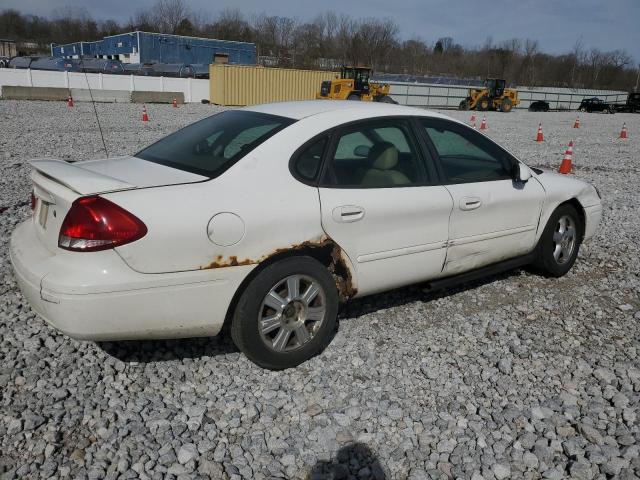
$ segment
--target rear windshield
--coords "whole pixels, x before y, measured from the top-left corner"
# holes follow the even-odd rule
[[[294,122],[293,119],[260,113],[236,110],[222,112],[192,124],[164,138],[134,155],[139,158],[212,178],[217,177],[252,150],[276,133]]]

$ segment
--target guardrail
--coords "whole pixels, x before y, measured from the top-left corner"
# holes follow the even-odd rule
[[[460,102],[467,97],[468,89],[478,87],[460,86],[450,86],[439,84],[429,84],[394,82],[387,82],[390,86],[390,95],[401,105],[416,106],[443,109],[457,109]],[[532,101],[543,100],[548,102],[551,110],[574,110],[578,108],[582,99],[596,96],[609,103],[625,103],[628,93],[598,90],[558,89],[548,88],[535,90],[524,87],[518,87],[520,103],[516,108],[527,109]]]

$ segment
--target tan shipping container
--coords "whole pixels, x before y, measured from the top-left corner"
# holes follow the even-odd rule
[[[316,94],[320,89],[322,81],[334,79],[337,74],[335,72],[325,71],[301,70],[252,66],[212,64],[210,68],[210,102],[219,105],[242,106],[281,101],[304,100],[314,99]]]

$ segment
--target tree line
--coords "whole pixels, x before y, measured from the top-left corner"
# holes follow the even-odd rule
[[[49,18],[24,14],[12,9],[0,11],[0,38],[37,42],[42,52],[49,52],[49,43],[66,43],[97,40],[105,36],[136,30],[252,42],[256,44],[261,63],[269,66],[332,69],[344,64],[365,64],[380,72],[414,75],[445,76],[473,79],[488,77],[503,77],[512,85],[549,86],[630,90],[637,84],[638,69],[630,55],[624,50],[605,51],[586,47],[582,39],[577,40],[571,52],[555,55],[543,52],[535,39],[515,39],[497,42],[489,38],[482,45],[465,48],[450,37],[440,38],[431,43],[421,38],[402,39],[397,23],[385,18],[357,18],[328,11],[309,21],[264,14],[249,16],[236,9],[225,9],[214,15],[191,10],[185,0],[158,0],[151,8],[139,10],[126,22],[111,20],[96,21],[84,7],[57,9]]]

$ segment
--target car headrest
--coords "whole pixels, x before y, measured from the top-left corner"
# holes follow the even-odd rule
[[[372,168],[383,170],[393,169],[398,164],[398,151],[392,143],[388,142],[381,142],[373,146],[370,153],[370,157],[373,159]]]

